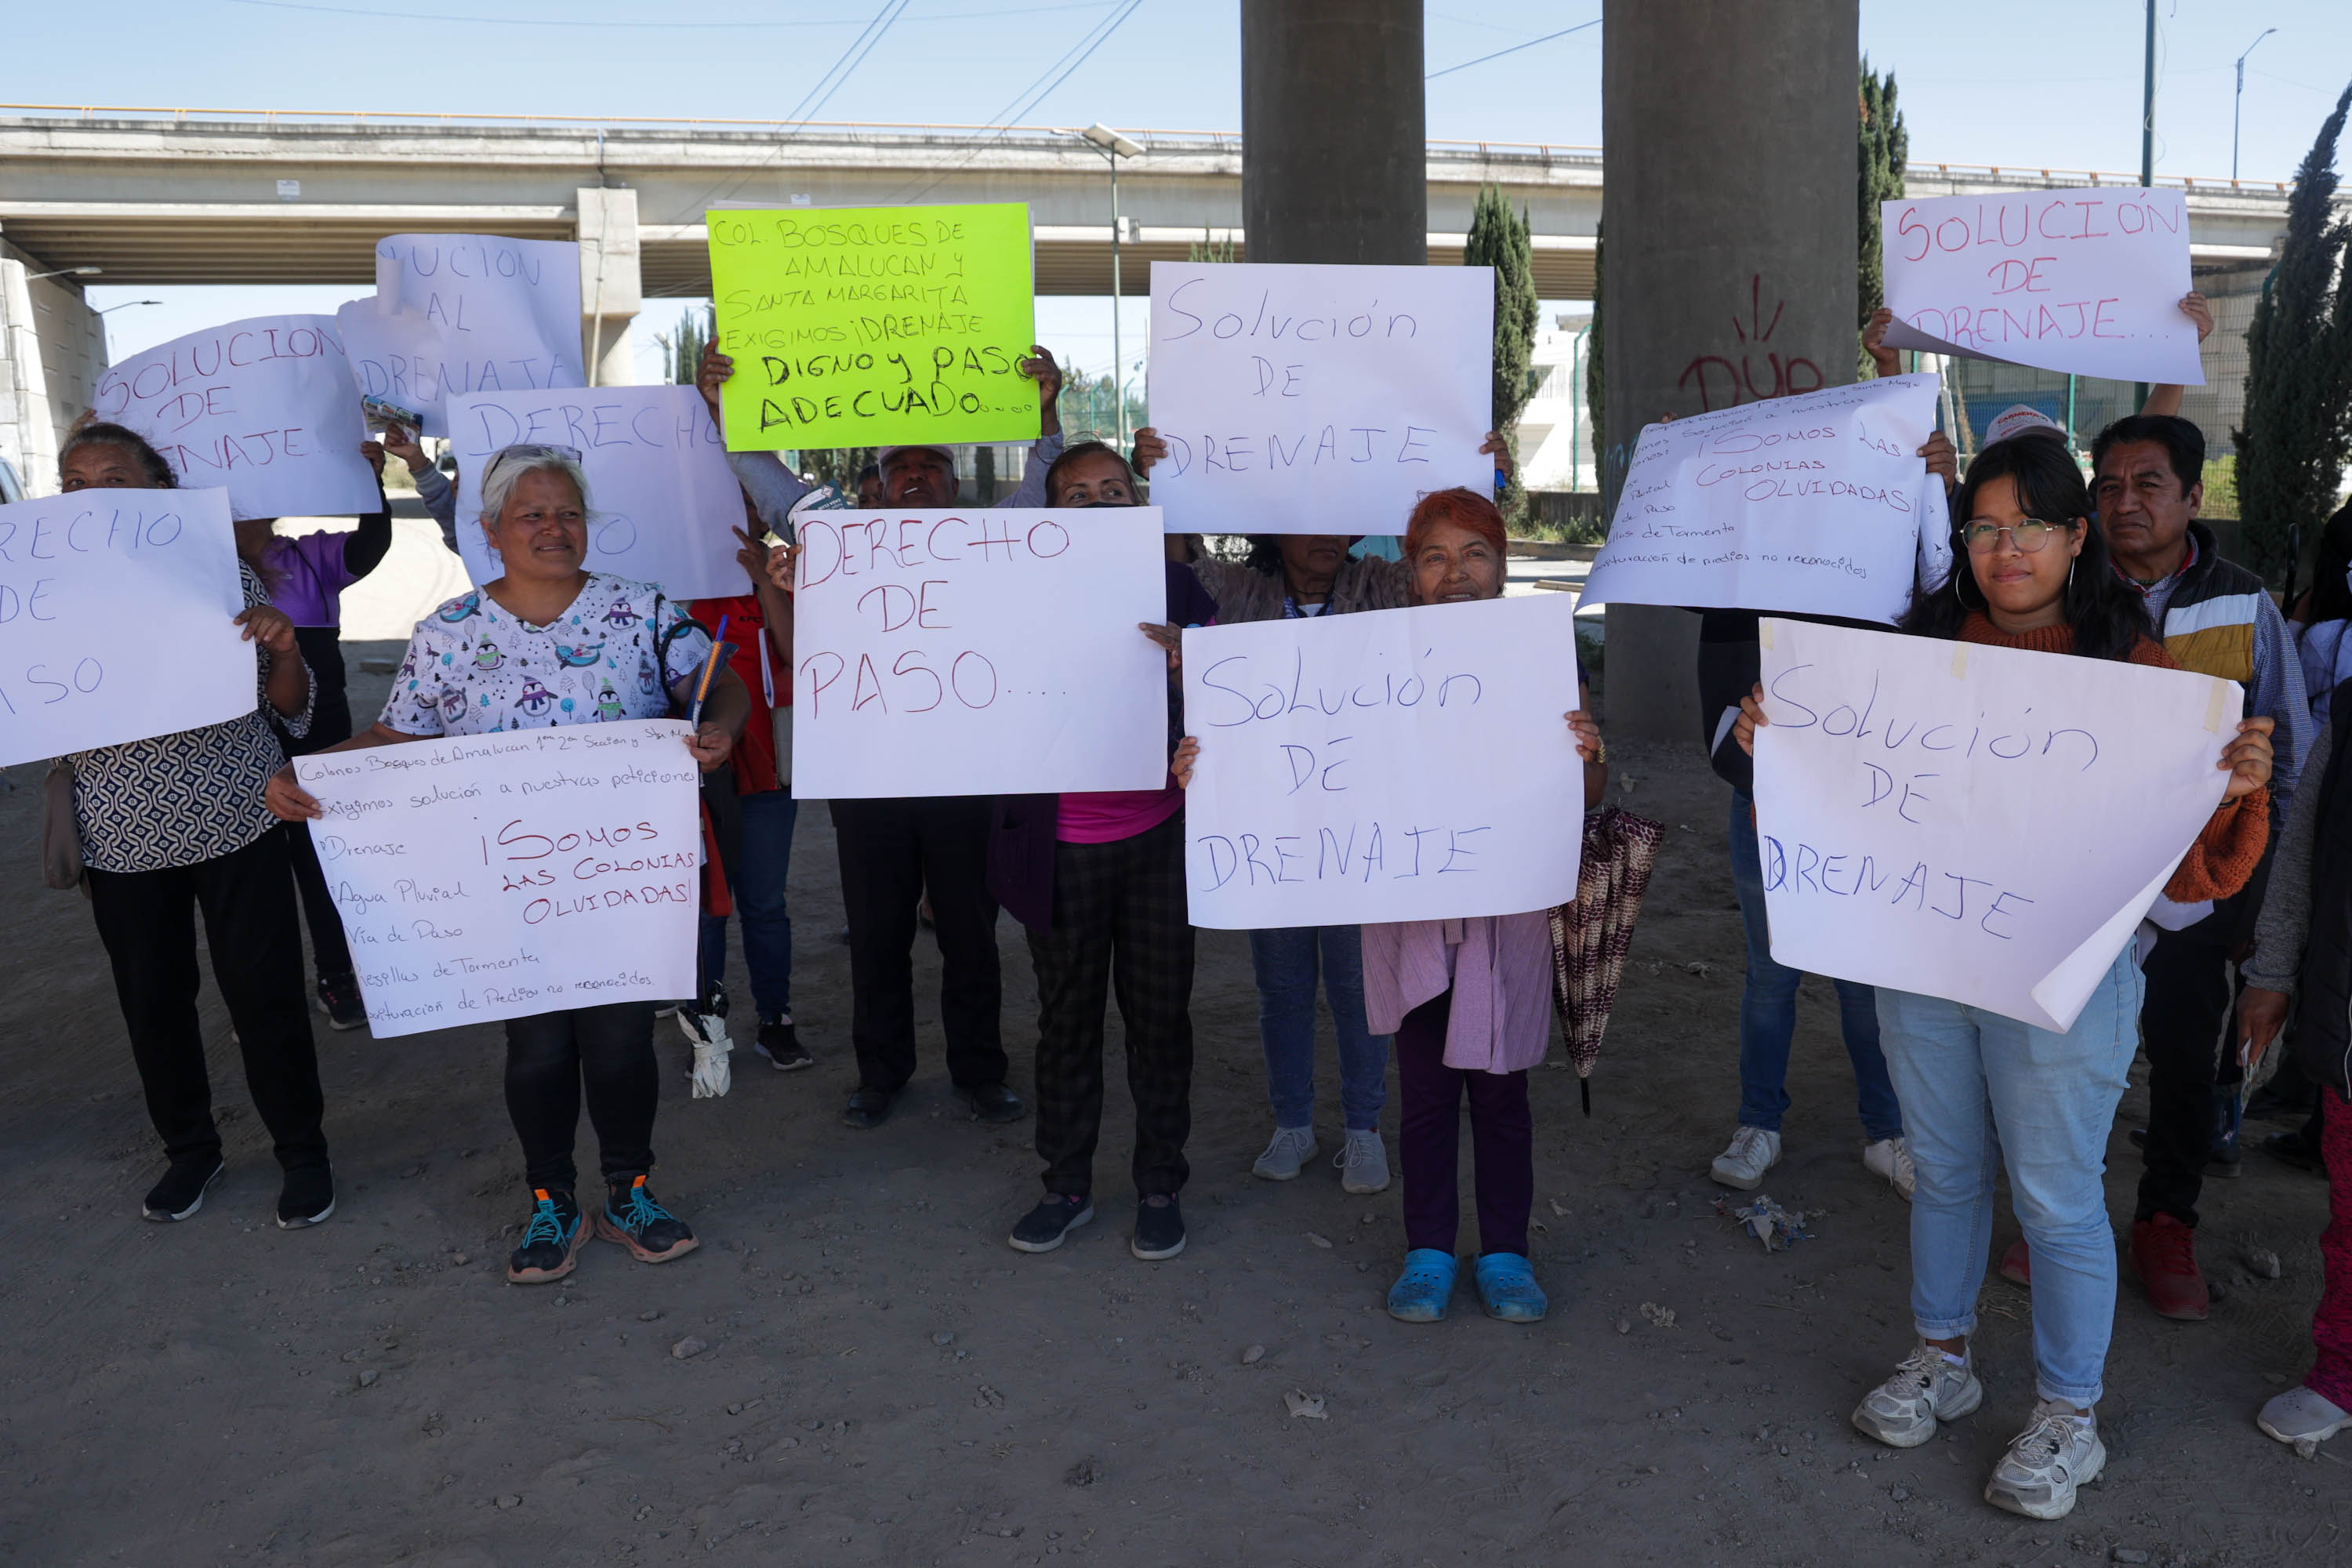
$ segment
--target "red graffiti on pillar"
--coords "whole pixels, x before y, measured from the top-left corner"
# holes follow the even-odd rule
[[[1799,355],[1784,359],[1777,351],[1764,350],[1769,377],[1760,384],[1753,365],[1754,351],[1769,342],[1785,310],[1785,301],[1778,300],[1768,321],[1761,309],[1761,274],[1751,274],[1751,310],[1744,321],[1735,314],[1732,324],[1741,346],[1738,364],[1724,354],[1703,354],[1693,358],[1678,380],[1678,389],[1689,389],[1695,379],[1703,411],[1816,390],[1824,385],[1824,377],[1814,361]]]

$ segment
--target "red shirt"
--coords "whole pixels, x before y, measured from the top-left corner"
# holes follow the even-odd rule
[[[716,636],[720,617],[727,621],[727,640],[736,646],[729,665],[749,690],[751,710],[731,755],[739,794],[766,793],[788,786],[788,781],[778,780],[771,710],[791,706],[791,672],[777,660],[769,644],[760,602],[755,595],[693,601],[688,609],[698,622]]]

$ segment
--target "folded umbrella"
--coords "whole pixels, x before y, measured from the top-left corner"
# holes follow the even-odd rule
[[[1578,1074],[1584,1111],[1591,1115],[1590,1077],[1597,1060],[1633,931],[1664,835],[1664,825],[1610,805],[1586,815],[1578,891],[1575,900],[1549,910],[1554,955],[1554,997],[1570,1060]]]

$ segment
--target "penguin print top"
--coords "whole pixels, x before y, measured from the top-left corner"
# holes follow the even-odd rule
[[[479,588],[447,602],[417,624],[381,720],[385,727],[411,736],[436,737],[670,715],[669,688],[698,672],[712,644],[709,634],[654,584],[592,573],[574,601],[553,624],[540,626],[519,620]]]

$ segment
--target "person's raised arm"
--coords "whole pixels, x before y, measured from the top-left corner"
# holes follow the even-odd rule
[[[1040,437],[1028,449],[1022,481],[1002,505],[1011,509],[1038,509],[1048,505],[1045,488],[1047,471],[1066,448],[1057,402],[1063,386],[1063,374],[1050,352],[1041,345],[1033,345],[1030,357],[1020,362],[1020,373],[1036,382],[1040,402]]]
[[[2183,385],[2175,384],[2152,384],[2139,412],[2143,416],[2178,416],[2185,392]],[[2195,322],[2200,347],[2214,328],[2209,302],[2201,292],[2193,290],[2179,300],[2177,308]]]
[[[793,661],[793,599],[790,585],[790,571],[799,548],[795,543],[772,547],[740,528],[734,531],[742,545],[736,557],[750,576],[760,605],[770,651],[789,676]]]
[[[362,451],[376,472],[379,494],[379,510],[375,512],[360,515],[358,527],[344,539],[343,554],[344,570],[354,580],[366,576],[386,557],[392,542],[391,513],[381,479],[389,443],[362,442]]]
[[[780,535],[785,534],[793,508],[813,489],[784,463],[780,453],[772,450],[727,451],[727,463],[755,507],[762,522]],[[734,372],[733,358],[719,352],[715,340],[706,344],[695,382],[716,426],[725,431],[719,391]]]
[[[1883,305],[1873,313],[1863,332],[1862,348],[1872,361],[1876,377],[1889,377],[1901,374],[1900,351],[1887,347],[1883,340],[1894,319],[1892,310]]]

